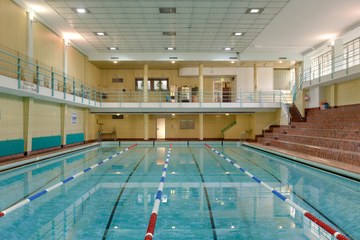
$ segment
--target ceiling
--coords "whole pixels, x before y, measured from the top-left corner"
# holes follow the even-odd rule
[[[239,61],[236,64],[244,64],[248,61],[256,61],[260,60],[267,64],[275,64],[281,57],[289,66],[291,60],[301,60],[304,52],[313,49],[321,43],[329,39],[330,34],[340,35],[352,26],[358,25],[360,18],[360,0],[352,0],[227,0],[223,1],[213,0],[94,0],[14,0],[34,12],[35,16],[54,31],[70,39],[70,43],[82,51],[96,65],[103,68],[114,68],[113,59],[122,62],[122,66],[156,61],[165,62],[174,69],[179,66],[203,62],[218,65],[228,65],[231,60]],[[176,13],[160,13],[159,8],[175,8]],[[87,8],[90,13],[82,14],[77,14],[75,8]],[[246,12],[252,8],[260,8],[260,14],[250,14]],[[177,65],[169,65],[170,59],[181,63]],[[95,32],[105,32],[106,36],[97,36]],[[233,32],[242,32],[244,36],[234,36]],[[164,32],[172,32],[173,36],[164,35]],[[175,47],[173,51],[166,50],[167,47]],[[225,51],[224,47],[230,47],[231,51]],[[116,47],[116,50],[109,50],[109,47]]]

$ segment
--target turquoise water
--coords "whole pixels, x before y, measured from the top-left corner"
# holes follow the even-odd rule
[[[154,235],[154,239],[308,239],[316,239],[319,231],[297,212],[271,193],[200,143],[192,142],[189,146],[185,143],[177,143],[173,145]],[[55,190],[0,218],[0,239],[143,239],[145,234],[162,172],[169,143],[147,144],[143,143],[71,181]],[[313,214],[352,239],[360,239],[360,209],[359,205],[360,193],[360,183],[268,154],[264,154],[230,143],[224,146],[214,142],[209,144],[222,152],[241,166]],[[130,146],[131,142],[116,146],[95,148],[0,173],[0,209],[2,210],[19,201],[57,183]]]

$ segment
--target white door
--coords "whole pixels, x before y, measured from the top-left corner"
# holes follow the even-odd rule
[[[165,139],[165,118],[157,118],[157,139]]]

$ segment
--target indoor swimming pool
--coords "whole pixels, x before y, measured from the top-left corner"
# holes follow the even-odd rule
[[[214,150],[205,146],[203,142],[173,142],[167,168],[154,235],[154,239],[162,240],[181,239],[216,239],[220,240],[245,239],[336,239],[305,217],[296,209],[283,201],[277,196],[233,165],[235,163],[252,174],[278,192],[344,235],[349,239],[360,239],[360,185],[357,180],[346,178],[274,155],[243,146],[237,142],[207,142]],[[0,220],[0,239],[123,239],[127,240],[144,239],[157,194],[166,159],[171,142],[108,142],[101,147],[97,146],[35,163],[0,172],[0,210],[6,213]],[[230,163],[214,151],[218,151],[233,162]],[[20,206],[14,210],[11,206]]]

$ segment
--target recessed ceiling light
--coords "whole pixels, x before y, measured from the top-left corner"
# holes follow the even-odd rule
[[[105,32],[94,32],[95,35],[100,36],[105,36],[108,34]]]
[[[236,63],[234,62],[236,61],[231,61],[232,64]]]
[[[225,47],[224,50],[226,51],[230,51],[234,49],[230,47],[229,47]]]
[[[262,13],[264,9],[262,8],[248,8],[245,13],[248,14],[260,14]]]
[[[176,62],[173,60],[172,63],[173,64]]]
[[[115,47],[108,47],[109,50],[117,50],[119,48]]]
[[[76,8],[72,10],[74,11],[74,12],[78,14],[86,14],[91,12],[87,9],[85,8]]]
[[[173,47],[168,47],[165,49],[171,51],[174,50],[176,49]]]
[[[114,64],[117,64],[119,62],[117,61],[113,61]]]
[[[159,10],[160,13],[164,13],[166,14],[171,13],[169,14],[173,13],[176,13],[176,8],[174,7],[160,7]]]
[[[163,32],[163,36],[176,36],[176,32]]]

